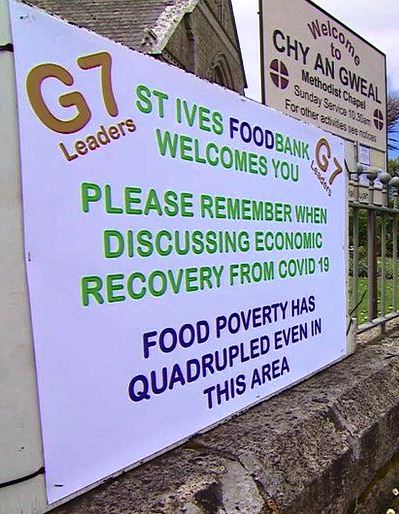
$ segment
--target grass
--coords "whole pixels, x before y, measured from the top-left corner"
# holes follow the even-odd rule
[[[368,278],[363,276],[358,278],[358,300],[362,299],[357,311],[357,316],[359,325],[368,321]],[[385,267],[387,276],[391,278],[386,278],[385,285],[385,315],[394,312],[393,303],[393,295],[394,281],[392,278],[394,276],[393,269],[393,262],[392,257],[386,257],[386,267]],[[377,305],[378,313],[376,317],[382,316],[381,305],[381,277],[377,276]],[[353,279],[349,276],[349,313],[353,310],[354,307],[352,297]],[[359,270],[360,274],[367,274],[367,260],[363,255],[359,261]],[[398,302],[397,306],[399,309],[399,262],[398,260],[397,269],[397,286]],[[377,257],[377,268],[379,275],[381,272],[381,257]]]
[[[358,295],[359,301],[363,296],[363,299],[358,308],[358,323],[361,324],[367,322],[368,306],[368,296],[367,292],[368,286],[367,281],[367,277],[359,277],[358,282],[359,291]],[[386,314],[394,311],[393,306],[393,289],[394,283],[393,279],[386,279],[385,297],[386,307],[385,312]],[[382,315],[381,308],[381,281],[379,276],[378,278],[377,286],[378,292],[378,315]],[[349,296],[350,312],[353,308],[352,301],[352,288],[353,282],[350,276],[349,289]],[[399,286],[398,288],[398,294],[399,292]]]

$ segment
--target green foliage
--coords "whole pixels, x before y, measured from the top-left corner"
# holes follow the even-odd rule
[[[359,257],[358,261],[357,272],[357,276],[360,277],[367,277],[368,275],[367,257]],[[350,276],[353,276],[353,259],[351,256],[349,259],[349,272]]]
[[[388,161],[388,165],[387,169],[388,173],[392,176],[397,175],[399,171],[399,159],[397,158],[395,159],[389,159]]]
[[[393,150],[398,149],[397,126],[399,119],[399,95],[389,92],[387,100],[387,113],[388,135],[388,149]]]
[[[385,271],[385,275],[387,279],[393,279],[394,277],[394,271],[393,260],[389,258],[386,261]],[[378,276],[380,277],[382,274],[382,268],[381,259],[379,259],[378,262],[379,266],[378,267]],[[398,279],[399,275],[399,273],[398,266],[397,264],[396,276]]]

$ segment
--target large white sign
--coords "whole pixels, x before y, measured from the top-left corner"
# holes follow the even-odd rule
[[[265,103],[281,111],[345,138],[381,151],[386,152],[386,66],[385,55],[330,15],[308,0],[261,0],[262,46],[262,72]]]
[[[11,2],[15,53],[21,145],[26,259],[38,377],[48,496],[51,503],[153,454],[293,384],[345,356],[345,181],[341,140],[221,88],[59,20],[26,5]]]

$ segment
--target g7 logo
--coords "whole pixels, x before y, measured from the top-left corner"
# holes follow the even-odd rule
[[[49,109],[44,100],[42,92],[42,85],[45,80],[49,78],[56,78],[66,86],[72,86],[74,83],[74,79],[70,72],[60,65],[48,63],[39,65],[32,69],[28,74],[26,85],[28,98],[35,113],[42,123],[50,129],[56,132],[64,134],[69,134],[77,132],[84,128],[91,119],[91,111],[87,102],[83,95],[77,91],[64,94],[59,97],[59,102],[61,106],[67,108],[72,107],[76,107],[77,115],[67,121],[56,117]],[[101,68],[101,86],[103,99],[106,110],[110,116],[115,117],[118,115],[118,108],[113,92],[111,75],[112,61],[111,55],[106,51],[77,58],[77,64],[83,70],[87,70],[95,68]]]
[[[331,157],[331,148],[328,142],[325,138],[321,138],[318,142],[316,146],[315,156],[317,165],[323,173],[327,172],[329,165]],[[330,176],[328,180],[329,185],[332,185],[337,176],[343,171],[341,166],[338,160],[334,156],[333,161],[336,169]]]

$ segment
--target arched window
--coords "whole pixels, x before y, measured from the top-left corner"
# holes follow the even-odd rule
[[[220,65],[216,65],[214,68],[214,73],[213,82],[214,82],[220,85],[227,87],[227,82],[223,69]]]
[[[229,65],[227,60],[223,54],[218,54],[213,61],[209,75],[211,81],[230,89],[234,89],[233,84],[232,75],[230,71]]]

